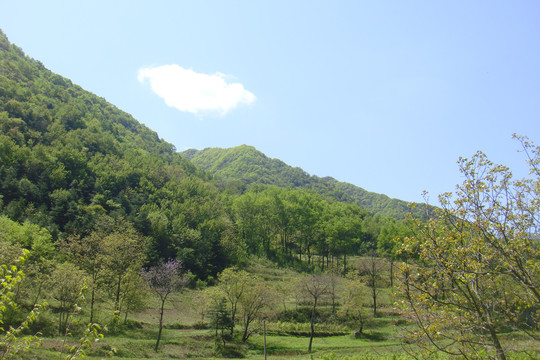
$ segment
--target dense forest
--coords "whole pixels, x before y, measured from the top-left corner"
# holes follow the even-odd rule
[[[192,316],[189,327],[208,331],[189,338],[207,351],[202,356],[244,356],[250,348],[262,349],[260,336],[250,344],[267,320],[273,336],[309,336],[309,354],[316,334],[315,324],[320,321],[319,334],[343,336],[356,329],[347,342],[390,340],[390,346],[397,346],[395,327],[400,326],[404,346],[416,344],[429,355],[436,352],[472,358],[479,353],[502,360],[517,348],[510,346],[515,339],[537,339],[540,279],[538,235],[538,209],[540,149],[523,137],[517,137],[529,159],[533,179],[512,182],[508,169],[491,163],[482,153],[459,163],[466,180],[453,199],[450,193],[440,197],[442,208],[407,203],[329,178],[320,178],[266,156],[249,145],[230,149],[187,150],[181,153],[155,133],[113,105],[47,69],[42,63],[29,57],[0,31],[0,287],[0,356],[11,359],[17,346],[25,349],[40,341],[35,334],[53,337],[81,334],[80,344],[71,346],[65,358],[78,358],[105,332],[96,322],[108,324],[108,334],[123,336],[131,330],[139,337],[157,339],[154,349],[157,353],[165,324],[178,330],[187,327],[164,317],[169,296],[178,297],[178,290],[192,291],[181,301],[190,304],[181,316]],[[160,324],[149,329],[148,322],[130,320],[131,314],[153,311]],[[118,348],[107,344],[96,357],[120,355]],[[125,358],[150,357],[143,349],[136,357],[127,351],[132,345],[124,345]],[[539,351],[525,341],[528,356]],[[168,352],[178,351],[169,337]],[[209,338],[215,339],[214,348],[206,349]],[[379,326],[385,333],[370,331]]]
[[[222,179],[241,185],[254,183],[274,185],[280,187],[298,188],[310,190],[342,202],[357,204],[371,214],[377,214],[401,220],[412,211],[407,202],[397,199],[392,199],[385,195],[367,191],[355,185],[338,181],[331,177],[321,177],[310,175],[301,169],[292,167],[277,159],[271,159],[251,146],[242,145],[237,147],[228,149],[208,148],[201,150],[191,149],[181,152],[182,156],[192,161],[194,165],[211,173]],[[423,206],[419,206],[412,209],[414,216],[424,219],[428,218]]]

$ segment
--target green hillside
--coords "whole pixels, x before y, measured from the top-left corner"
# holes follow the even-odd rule
[[[183,260],[188,269],[203,277],[214,273],[227,265],[227,257],[219,243],[220,235],[227,227],[226,215],[221,205],[219,192],[208,180],[212,177],[198,169],[175,152],[174,146],[160,139],[156,133],[138,122],[130,115],[99,97],[84,90],[67,79],[46,69],[42,63],[25,55],[21,49],[10,43],[4,33],[0,34],[0,213],[18,222],[30,222],[48,230],[55,241],[71,236],[87,236],[93,231],[99,219],[106,217],[125,221],[149,241],[146,253],[148,261],[178,256],[179,251],[185,254]]]
[[[186,159],[154,132],[108,102],[74,84],[69,80],[48,70],[38,61],[27,56],[0,33],[0,207],[0,214],[19,223],[31,223],[49,232],[54,243],[75,237],[85,238],[102,231],[104,223],[109,232],[119,231],[134,232],[145,239],[143,262],[151,265],[161,259],[177,258],[200,280],[214,275],[227,266],[241,264],[250,253],[286,262],[306,261],[310,267],[314,258],[320,259],[319,267],[324,267],[336,259],[359,254],[376,248],[380,232],[386,226],[397,231],[394,223],[380,214],[374,216],[356,205],[354,199],[332,181],[311,176],[298,168],[293,168],[278,160],[268,158],[252,147],[244,146],[234,149],[183,153]],[[258,186],[246,186],[258,182]]]
[[[330,176],[322,178],[309,174],[300,168],[290,166],[278,159],[272,159],[251,146],[243,145],[237,147],[225,149],[219,148],[208,148],[201,150],[189,149],[180,154],[190,160],[198,167],[207,171],[223,179],[235,179],[247,184],[255,183],[262,184],[269,184],[285,188],[287,187],[309,189],[343,202],[356,203],[371,213],[401,219],[409,212],[409,207],[407,202],[389,197],[385,195],[367,191],[360,187],[351,184],[338,181]],[[417,216],[425,217],[421,210],[415,210]]]

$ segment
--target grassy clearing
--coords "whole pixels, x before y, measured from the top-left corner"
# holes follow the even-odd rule
[[[306,317],[306,306],[298,304],[293,292],[299,274],[292,270],[280,268],[268,261],[258,259],[249,265],[248,270],[264,279],[272,285],[286,290],[282,299],[276,305],[276,312],[295,314],[291,319],[272,319],[267,322],[267,353],[269,359],[277,360],[281,359],[328,360],[348,359],[399,360],[409,358],[403,351],[400,341],[400,334],[411,325],[400,318],[393,308],[393,299],[389,288],[380,289],[378,297],[378,313],[375,317],[371,311],[372,301],[369,293],[363,294],[362,301],[364,308],[364,335],[357,337],[353,335],[358,327],[358,323],[341,321],[332,312],[330,304],[326,303],[318,308],[321,317],[326,319],[324,324],[317,324],[312,354],[307,353],[309,338],[309,324]],[[117,333],[105,332],[105,339],[95,345],[86,358],[91,359],[105,359],[111,357],[125,359],[210,359],[226,356],[257,360],[264,359],[263,331],[259,328],[244,345],[237,337],[233,342],[226,343],[225,349],[217,345],[212,330],[195,328],[202,320],[198,307],[197,298],[200,294],[200,290],[186,290],[179,294],[174,294],[166,304],[163,333],[159,351],[153,352],[158,329],[158,299],[148,296],[146,309],[130,316],[127,326],[121,326]],[[61,337],[46,337],[41,348],[34,350],[25,358],[46,360],[59,359],[58,352],[62,348]],[[540,355],[540,345],[529,338],[517,337],[512,334],[506,334],[501,338],[516,350],[525,349],[535,350]],[[101,305],[99,313],[100,319],[106,319],[111,312],[105,303]],[[521,354],[514,354],[511,359],[520,359]],[[237,334],[241,331],[237,327]],[[215,351],[220,348],[221,353]]]
[[[187,358],[208,359],[215,357],[215,341],[210,330],[164,330],[162,344],[158,353],[153,352],[155,329],[149,327],[148,329],[127,331],[121,335],[108,336],[100,343],[95,346],[87,358],[92,359],[98,359],[112,357],[131,359],[183,359]],[[313,356],[319,356],[331,353],[350,356],[363,352],[375,352],[382,353],[399,351],[399,342],[388,340],[381,341],[365,339],[356,339],[350,334],[339,336],[315,337]],[[308,359],[307,347],[309,338],[305,336],[289,336],[267,335],[267,355],[273,359],[293,359],[297,358]],[[235,349],[246,358],[253,359],[264,359],[264,353],[263,334],[258,334],[251,337],[246,344],[227,344],[228,349]],[[43,347],[33,352],[29,358],[46,359],[55,359],[57,351],[61,349],[61,340],[48,337],[44,342]]]
[[[137,315],[137,325],[115,334],[105,334],[105,339],[96,345],[89,354],[88,359],[99,359],[111,357],[130,359],[184,359],[188,358],[205,359],[216,358],[213,330],[182,329],[164,328],[159,353],[154,353],[153,348],[157,334],[157,313],[148,310]],[[400,347],[399,342],[395,336],[397,330],[394,325],[395,319],[391,317],[371,319],[364,338],[354,338],[352,329],[342,336],[317,336],[314,340],[313,357],[328,356],[333,353],[340,356],[352,356],[364,353],[374,353],[383,354],[399,353]],[[270,359],[309,359],[311,355],[306,352],[310,337],[274,334],[270,330],[267,336],[267,353]],[[227,344],[228,350],[249,359],[264,359],[263,333],[259,332],[252,335],[245,345],[236,339],[235,344]],[[46,338],[41,348],[31,354],[29,358],[36,359],[58,359],[57,353],[61,348],[61,338]],[[192,322],[180,322],[187,327],[200,318],[197,314],[190,314],[191,310],[171,304],[168,309],[166,323],[173,324],[181,319],[188,319]],[[279,325],[271,322],[266,325],[270,329]],[[317,325],[317,330],[324,330],[324,325]],[[309,324],[300,324],[302,328]],[[182,295],[176,300],[181,301]],[[344,325],[340,330],[347,329]]]

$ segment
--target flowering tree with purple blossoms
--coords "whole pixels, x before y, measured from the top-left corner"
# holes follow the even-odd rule
[[[145,280],[151,291],[158,295],[161,301],[158,336],[154,350],[157,352],[162,332],[164,307],[167,297],[172,293],[181,289],[187,282],[186,278],[183,275],[182,266],[180,260],[169,260],[147,269],[143,269],[141,275]]]

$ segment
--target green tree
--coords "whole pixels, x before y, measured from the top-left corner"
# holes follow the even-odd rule
[[[388,260],[390,273],[389,277],[390,281],[390,285],[393,289],[394,283],[394,278],[395,262],[401,258],[398,253],[404,238],[408,235],[410,235],[408,229],[403,222],[399,222],[392,218],[387,218],[377,238],[377,253]]]
[[[47,229],[39,227],[40,226],[27,222],[23,223],[22,225],[10,219],[6,216],[0,216],[0,239],[5,239],[11,243],[31,251],[31,260],[38,260],[52,257],[54,250],[54,246],[52,242],[52,237]]]
[[[330,216],[326,222],[325,231],[329,246],[328,253],[337,259],[341,256],[343,260],[343,274],[345,274],[347,269],[347,255],[353,253],[353,248],[355,243],[359,243],[362,236],[362,214],[357,206],[339,203],[334,203],[330,208]]]
[[[344,280],[345,284],[341,288],[340,296],[341,300],[341,305],[338,314],[345,317],[358,322],[358,330],[354,333],[357,335],[363,335],[365,321],[363,313],[364,305],[364,299],[365,295],[368,291],[360,276],[354,272],[349,272]]]
[[[257,231],[258,227],[257,220],[257,214],[258,210],[256,207],[256,194],[249,192],[241,196],[236,198],[232,206],[235,215],[239,236],[247,246],[250,253],[260,255],[262,252],[263,245],[257,236]]]
[[[247,281],[246,287],[239,301],[240,309],[240,315],[242,319],[243,330],[242,341],[245,343],[253,332],[250,328],[253,322],[259,319],[260,320],[263,313],[264,309],[274,304],[277,297],[275,292],[260,278],[256,276],[250,275]]]
[[[28,306],[32,306],[38,302],[42,295],[42,291],[54,266],[54,262],[51,260],[54,252],[54,248],[51,235],[47,230],[29,222],[21,224],[11,220],[5,216],[0,216],[0,264],[5,264],[10,263],[17,258],[23,248],[30,251],[28,260],[21,264],[20,270],[24,271],[25,277],[18,286],[15,294],[14,301],[21,307]],[[17,311],[11,313],[16,319],[17,315]],[[9,322],[9,316],[4,319]]]
[[[321,197],[303,190],[299,195],[299,208],[296,213],[298,226],[297,229],[299,237],[298,250],[301,261],[303,255],[307,256],[308,264],[312,263],[313,247],[321,230],[321,216],[327,204]]]
[[[124,325],[127,325],[128,315],[132,312],[136,312],[142,310],[146,307],[146,300],[148,297],[148,293],[145,289],[145,282],[143,278],[141,278],[140,273],[132,269],[128,273],[124,278],[122,282],[121,311],[124,311]]]
[[[211,325],[215,330],[215,336],[217,342],[219,336],[223,343],[223,347],[227,346],[226,345],[227,336],[224,334],[225,330],[234,327],[234,323],[231,318],[229,309],[227,307],[227,299],[222,297],[210,308],[209,315]],[[220,331],[220,336],[218,335]]]
[[[64,335],[66,332],[69,317],[80,298],[80,295],[85,285],[85,276],[84,272],[71,263],[65,263],[58,265],[52,273],[49,286],[51,291],[51,295],[54,300],[56,300],[55,310],[58,312],[59,316],[58,330],[60,335]]]
[[[401,252],[417,260],[416,264],[404,264],[402,270],[405,277],[403,288],[405,296],[402,302],[404,312],[416,321],[418,329],[410,334],[411,339],[426,348],[464,357],[477,357],[481,354],[503,360],[507,358],[507,350],[500,338],[501,332],[508,328],[529,333],[538,328],[540,301],[540,247],[538,241],[538,234],[540,214],[540,148],[532,144],[525,138],[519,138],[527,156],[530,167],[530,177],[520,180],[513,180],[511,172],[507,167],[495,164],[488,160],[485,154],[479,152],[470,159],[460,159],[458,163],[465,181],[458,187],[455,195],[446,192],[439,197],[442,207],[435,217],[425,223],[415,219],[411,220],[416,232],[404,241]]]
[[[201,291],[198,291],[196,296],[193,302],[194,306],[198,311],[201,316],[201,321],[204,321],[206,317],[211,311],[224,296],[224,295],[217,286],[211,286],[213,287],[208,287]]]
[[[250,281],[251,277],[246,271],[233,268],[227,268],[218,275],[219,287],[223,293],[228,303],[230,311],[230,317],[231,321],[230,325],[230,336],[232,336],[234,332],[234,327],[236,320],[237,313],[240,302],[244,294],[251,285]]]
[[[94,323],[94,316],[96,300],[96,294],[103,279],[104,273],[104,266],[103,262],[105,254],[104,249],[103,233],[99,231],[95,231],[83,238],[79,236],[70,236],[60,243],[61,248],[71,261],[78,264],[89,276],[90,298],[90,315],[89,322]]]
[[[144,260],[145,240],[133,227],[131,224],[122,219],[116,219],[111,232],[104,236],[103,241],[103,264],[110,275],[111,290],[114,300],[114,307],[116,315],[120,316],[122,284],[124,279],[131,271],[140,271]]]

